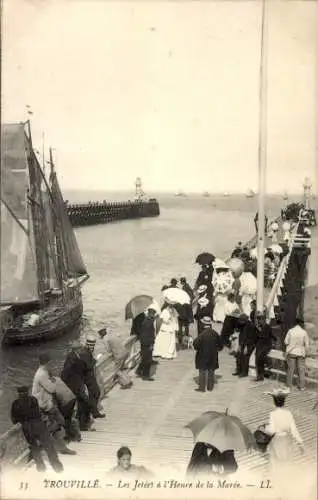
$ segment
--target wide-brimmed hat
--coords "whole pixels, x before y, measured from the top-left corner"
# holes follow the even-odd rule
[[[205,285],[200,285],[197,290],[197,291],[199,294],[203,293],[207,290],[207,286]]]
[[[211,326],[213,323],[211,318],[207,316],[206,316],[201,319],[201,323],[204,325]]]
[[[212,265],[215,270],[218,269],[229,269],[229,266],[222,260],[218,258],[216,258]]]
[[[71,348],[74,350],[78,350],[82,348],[82,345],[80,341],[78,340],[74,340],[71,344]]]
[[[276,387],[278,388],[273,388],[272,390],[265,392],[265,394],[270,395],[274,397],[287,397],[290,393],[290,389],[286,387]]]
[[[24,394],[28,393],[29,389],[29,387],[25,386],[18,386],[16,389],[18,394]]]

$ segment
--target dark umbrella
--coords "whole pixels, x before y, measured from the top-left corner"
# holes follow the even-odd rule
[[[207,252],[203,252],[196,257],[195,263],[199,264],[200,265],[208,265],[212,264],[215,259],[215,256],[212,254]]]
[[[227,412],[223,413],[212,411],[204,413],[200,416],[189,423],[186,427],[192,431],[195,442],[204,442],[212,445],[222,452],[228,450],[242,451],[257,447],[255,439],[252,433],[241,421],[238,417],[228,415]]]
[[[151,305],[153,305],[153,307],[158,313],[160,309],[158,305],[151,296],[145,295],[138,295],[130,300],[126,306],[125,311],[125,319],[132,319],[142,313]]]

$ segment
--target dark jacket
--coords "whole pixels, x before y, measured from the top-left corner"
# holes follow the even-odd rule
[[[145,317],[140,327],[140,331],[139,338],[141,346],[148,347],[150,347],[154,345],[155,339],[155,331],[154,320],[146,316]]]
[[[239,336],[239,344],[242,348],[246,346],[250,348],[255,347],[257,342],[258,336],[256,327],[252,321],[248,321],[245,325],[241,332]]]
[[[268,353],[272,346],[274,340],[276,340],[275,335],[274,337],[273,332],[271,326],[267,324],[266,324],[259,330],[257,330],[257,338],[256,351],[257,355],[263,354],[265,355]]]
[[[145,314],[143,313],[141,313],[133,319],[132,324],[130,335],[135,335],[139,338],[140,330],[143,320],[145,319]]]
[[[86,346],[81,350],[80,355],[81,359],[83,360],[86,366],[84,373],[84,382],[87,387],[89,393],[91,397],[98,399],[100,394],[100,390],[96,378],[95,371],[96,359],[95,361],[92,351]]]
[[[193,346],[196,351],[195,364],[196,369],[201,370],[206,370],[211,369],[215,370],[219,368],[218,357],[218,352],[223,349],[222,343],[218,333],[211,328],[205,328],[201,334],[193,341]]]
[[[40,411],[37,399],[34,396],[28,396],[21,398],[16,399],[12,404],[11,411],[11,419],[14,424],[21,423],[22,429],[26,440],[29,444],[34,443],[34,439],[40,439],[45,436],[48,437],[48,431],[46,426],[42,420],[40,415]]]
[[[65,383],[72,391],[76,396],[81,395],[85,384],[84,380],[87,370],[87,366],[84,360],[78,355],[72,351],[67,355],[61,375],[61,378]]]
[[[207,297],[207,298],[209,301],[209,303],[205,306],[201,306],[198,302],[196,312],[194,316],[194,317],[197,321],[206,316],[208,317],[212,317],[213,313],[213,305],[211,300]]]
[[[189,296],[191,300],[191,302],[193,301],[194,297],[194,293],[192,289],[188,283],[187,282],[182,286],[182,290],[186,292]]]

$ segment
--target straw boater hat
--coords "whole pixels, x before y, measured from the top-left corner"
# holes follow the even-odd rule
[[[272,390],[265,392],[265,394],[270,395],[274,397],[284,397],[286,398],[290,393],[290,392],[289,388],[285,387],[276,387],[278,388],[273,388]]]
[[[205,285],[200,285],[197,290],[197,291],[199,294],[203,293],[207,290],[207,286]]]
[[[202,318],[201,321],[202,324],[207,326],[211,326],[213,323],[211,318],[207,316],[206,316]]]
[[[96,342],[96,337],[93,335],[88,335],[86,339],[86,345],[89,346],[95,346]]]

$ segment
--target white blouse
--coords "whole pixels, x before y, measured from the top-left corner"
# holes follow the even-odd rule
[[[297,443],[302,444],[303,441],[298,432],[293,416],[289,410],[282,408],[277,408],[271,412],[269,416],[269,424],[266,428],[266,431],[270,434],[281,434],[286,433],[290,434],[295,439]]]

